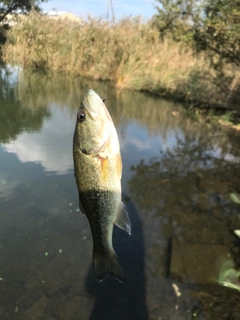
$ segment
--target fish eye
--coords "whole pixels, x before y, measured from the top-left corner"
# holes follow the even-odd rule
[[[101,100],[105,103],[106,99],[105,97]]]
[[[85,113],[83,111],[79,111],[77,115],[77,119],[81,122],[83,122],[85,119]]]

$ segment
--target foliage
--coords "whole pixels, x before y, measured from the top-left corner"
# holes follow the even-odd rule
[[[9,86],[9,77],[11,77],[11,73],[6,69],[0,69],[0,99],[1,103],[0,114],[0,143],[5,143],[16,138],[17,135],[23,131],[37,131],[41,129],[43,122],[44,118],[50,117],[50,113],[46,108],[46,106],[32,110],[28,109],[25,104],[20,101],[19,100],[15,91],[15,85]]]
[[[161,72],[161,81],[165,81],[171,83],[173,78],[178,74],[181,77],[188,69],[192,65],[192,61],[188,60],[183,62],[176,53],[178,52],[178,44],[166,40],[164,44],[158,40],[158,30],[153,28],[148,24],[141,23],[140,19],[124,19],[113,25],[103,20],[91,19],[77,23],[66,20],[56,20],[41,14],[31,13],[27,19],[22,19],[8,34],[8,40],[4,49],[4,59],[30,67],[41,68],[47,70],[63,71],[103,80],[111,80],[121,87],[125,87],[139,89],[146,89],[157,84],[159,80],[159,75]],[[187,55],[191,56],[191,52]],[[171,60],[171,64],[167,63]]]
[[[220,70],[226,62],[238,67],[240,66],[240,0],[181,0],[157,0],[160,4],[157,8],[158,12],[155,21],[162,35],[170,32],[175,40],[190,43],[198,51],[203,51],[207,52],[212,64],[214,68]]]
[[[150,22],[144,23],[139,19],[123,19],[114,24],[101,20],[93,19],[74,21],[66,20],[57,20],[42,14],[31,12],[29,16],[21,18],[17,24],[7,32],[7,41],[3,47],[3,58],[6,62],[44,70],[64,72],[100,80],[110,80],[119,87],[147,91],[168,98],[180,101],[188,101],[190,105],[195,104],[209,106],[214,105],[226,108],[239,105],[239,96],[236,91],[239,74],[235,75],[234,70],[228,69],[228,81],[222,79],[216,71],[210,70],[209,61],[206,61],[203,54],[193,55],[192,50],[185,51],[181,50],[181,43],[177,43],[168,37],[162,41],[159,37],[159,30]]]
[[[20,11],[24,13],[28,12],[32,9],[39,11],[39,5],[42,1],[43,2],[47,0],[3,0],[5,1],[0,1],[0,22],[3,21],[8,14],[14,14]]]

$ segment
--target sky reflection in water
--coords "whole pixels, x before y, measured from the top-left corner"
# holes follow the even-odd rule
[[[208,305],[228,295],[231,301],[238,302],[238,292],[239,242],[233,234],[234,229],[240,228],[239,207],[228,197],[231,192],[239,193],[239,142],[237,137],[221,130],[204,127],[189,119],[180,105],[168,102],[135,92],[117,90],[106,84],[58,75],[49,76],[12,70],[10,74],[2,71],[0,97],[1,102],[0,117],[0,277],[4,279],[0,284],[0,294],[4,297],[0,305],[0,319],[9,319],[18,305],[15,319],[32,319],[33,314],[51,319],[99,319],[104,314],[104,319],[145,319],[190,319],[195,312],[206,320],[218,317],[219,309],[209,309]],[[133,228],[133,236],[129,237],[116,229],[114,233],[114,242],[127,279],[123,287],[109,276],[100,287],[95,281],[91,264],[92,243],[86,218],[79,213],[77,191],[73,175],[72,140],[76,114],[82,96],[88,88],[92,88],[101,96],[107,96],[107,105],[115,123],[119,136],[123,161],[123,197],[131,217]],[[234,317],[235,308],[229,309],[226,301],[221,307]],[[219,280],[221,284],[232,283],[235,290],[216,286]]]

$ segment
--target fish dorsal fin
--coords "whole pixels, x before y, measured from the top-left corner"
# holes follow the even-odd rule
[[[117,226],[128,233],[130,236],[131,234],[131,225],[128,213],[124,204],[121,202],[119,205],[117,217],[114,223]]]

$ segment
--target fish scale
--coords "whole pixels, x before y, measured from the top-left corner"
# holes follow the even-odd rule
[[[118,136],[111,117],[104,103],[98,95],[92,90],[88,90],[84,96],[81,102],[77,117],[73,141],[74,172],[79,194],[79,205],[81,210],[87,217],[90,225],[93,241],[93,262],[96,278],[100,283],[110,273],[119,281],[123,283],[124,276],[112,244],[112,237],[114,224],[131,235],[131,227],[128,214],[121,200],[121,186],[122,164]]]

